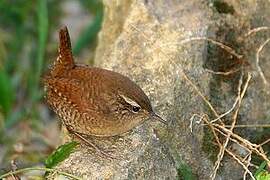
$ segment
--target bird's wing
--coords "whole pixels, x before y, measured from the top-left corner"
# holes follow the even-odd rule
[[[108,105],[104,100],[105,94],[96,93],[95,90],[96,91],[95,87],[93,87],[87,84],[87,82],[81,81],[77,79],[65,78],[50,78],[52,79],[47,79],[45,83],[47,94],[47,100],[50,105],[55,106],[57,105],[53,105],[59,103],[59,102],[66,103],[66,105],[70,105],[80,111],[80,112],[91,113],[91,112],[107,114],[110,113],[109,103]]]

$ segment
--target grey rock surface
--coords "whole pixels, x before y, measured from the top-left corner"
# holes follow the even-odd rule
[[[259,25],[255,17],[269,14],[269,1],[249,1],[244,3],[240,1],[225,1],[230,9],[225,13],[211,3],[213,1],[187,0],[178,1],[168,0],[164,1],[154,0],[104,0],[105,12],[103,27],[99,35],[99,43],[96,53],[95,62],[96,66],[116,71],[129,77],[137,83],[148,95],[156,112],[166,119],[169,123],[168,128],[157,122],[148,121],[130,132],[121,136],[108,139],[91,139],[106,149],[113,149],[113,154],[118,159],[111,159],[103,157],[83,146],[57,167],[58,169],[69,172],[87,179],[175,179],[179,178],[178,169],[185,164],[192,168],[193,174],[199,179],[209,179],[213,168],[213,162],[209,157],[211,153],[204,150],[208,145],[204,143],[205,139],[204,127],[195,124],[191,132],[190,120],[194,114],[209,114],[209,109],[183,76],[183,71],[217,109],[221,113],[231,108],[235,98],[239,72],[228,77],[222,77],[206,72],[205,68],[217,71],[224,71],[237,68],[240,63],[215,45],[205,41],[196,41],[188,42],[182,41],[192,37],[210,37],[226,43],[239,51],[245,58],[248,64],[244,71],[250,71],[254,78],[248,92],[248,97],[244,99],[241,115],[240,123],[250,123],[254,124],[266,117],[270,118],[269,87],[263,85],[256,68],[254,68],[254,53],[259,44],[256,39],[249,40],[243,39],[245,33],[254,26],[261,26],[265,23],[269,24],[269,19],[264,19]],[[242,171],[234,160],[226,159],[224,166],[216,179],[239,179],[242,175]],[[268,80],[270,73],[266,71],[270,64],[266,60],[262,60],[262,66]],[[269,57],[269,52],[264,51],[263,57]],[[264,42],[262,37],[259,42]]]
[[[244,67],[244,80],[247,78],[246,73],[249,72],[253,76],[250,82],[237,119],[237,123],[243,125],[269,124],[270,120],[270,114],[269,110],[270,102],[270,85],[264,83],[259,71],[256,61],[256,53],[259,48],[269,37],[270,31],[262,31],[248,35],[251,30],[260,27],[270,27],[270,22],[269,18],[270,14],[270,1],[264,0],[249,1],[249,2],[229,0],[219,2],[224,2],[223,6],[218,6],[214,4],[210,5],[214,13],[212,17],[213,22],[209,28],[209,32],[215,32],[209,35],[215,39],[228,45],[236,50],[236,51],[244,57],[240,61],[225,53],[221,49],[210,47],[207,57],[207,61],[204,66],[215,71],[227,71],[241,67]],[[213,75],[209,83],[211,101],[216,108],[218,112],[225,112],[231,109],[236,98],[237,88],[240,76],[240,72],[227,76]],[[234,132],[254,143],[260,143],[267,139],[261,135],[267,136],[270,128],[236,128]],[[235,161],[225,158],[219,172],[223,179],[230,177],[229,179],[236,179],[243,176],[244,171]],[[270,74],[269,70],[270,66],[269,61],[266,60],[270,53],[268,43],[260,54],[259,65],[267,81],[270,82]],[[233,145],[234,152],[239,155],[243,149]],[[232,117],[231,114],[222,120],[229,124]]]

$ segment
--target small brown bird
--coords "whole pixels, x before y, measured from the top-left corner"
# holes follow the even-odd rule
[[[65,27],[60,30],[59,35],[60,43],[59,50],[59,54],[53,66],[44,78],[44,82],[46,94],[46,100],[53,110],[61,119],[69,131],[87,135],[104,137],[108,137],[122,134],[141,124],[147,119],[155,119],[165,123],[165,121],[157,115],[154,112],[148,98],[141,88],[128,78],[118,73],[104,69],[75,64],[72,53],[71,44],[68,31],[66,27]]]

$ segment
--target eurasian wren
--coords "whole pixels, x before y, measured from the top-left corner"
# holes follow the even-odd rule
[[[67,129],[85,135],[108,137],[122,134],[141,124],[147,119],[156,119],[162,122],[166,122],[161,118],[155,114],[148,98],[141,88],[125,76],[115,72],[104,69],[75,64],[72,53],[71,44],[68,31],[66,27],[65,27],[60,30],[59,35],[60,43],[59,50],[59,54],[53,66],[44,78],[44,82],[47,102],[52,108],[55,113],[61,118]]]

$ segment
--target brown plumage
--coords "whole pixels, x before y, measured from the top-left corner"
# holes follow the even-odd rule
[[[60,44],[58,57],[53,66],[44,78],[44,84],[46,92],[46,100],[53,110],[61,119],[66,126],[68,130],[82,134],[88,135],[109,137],[124,133],[143,123],[145,120],[150,118],[159,120],[165,122],[153,112],[149,99],[138,85],[137,85],[128,78],[118,73],[100,68],[90,67],[83,65],[78,65],[74,63],[69,35],[66,26],[60,30],[59,34]]]

